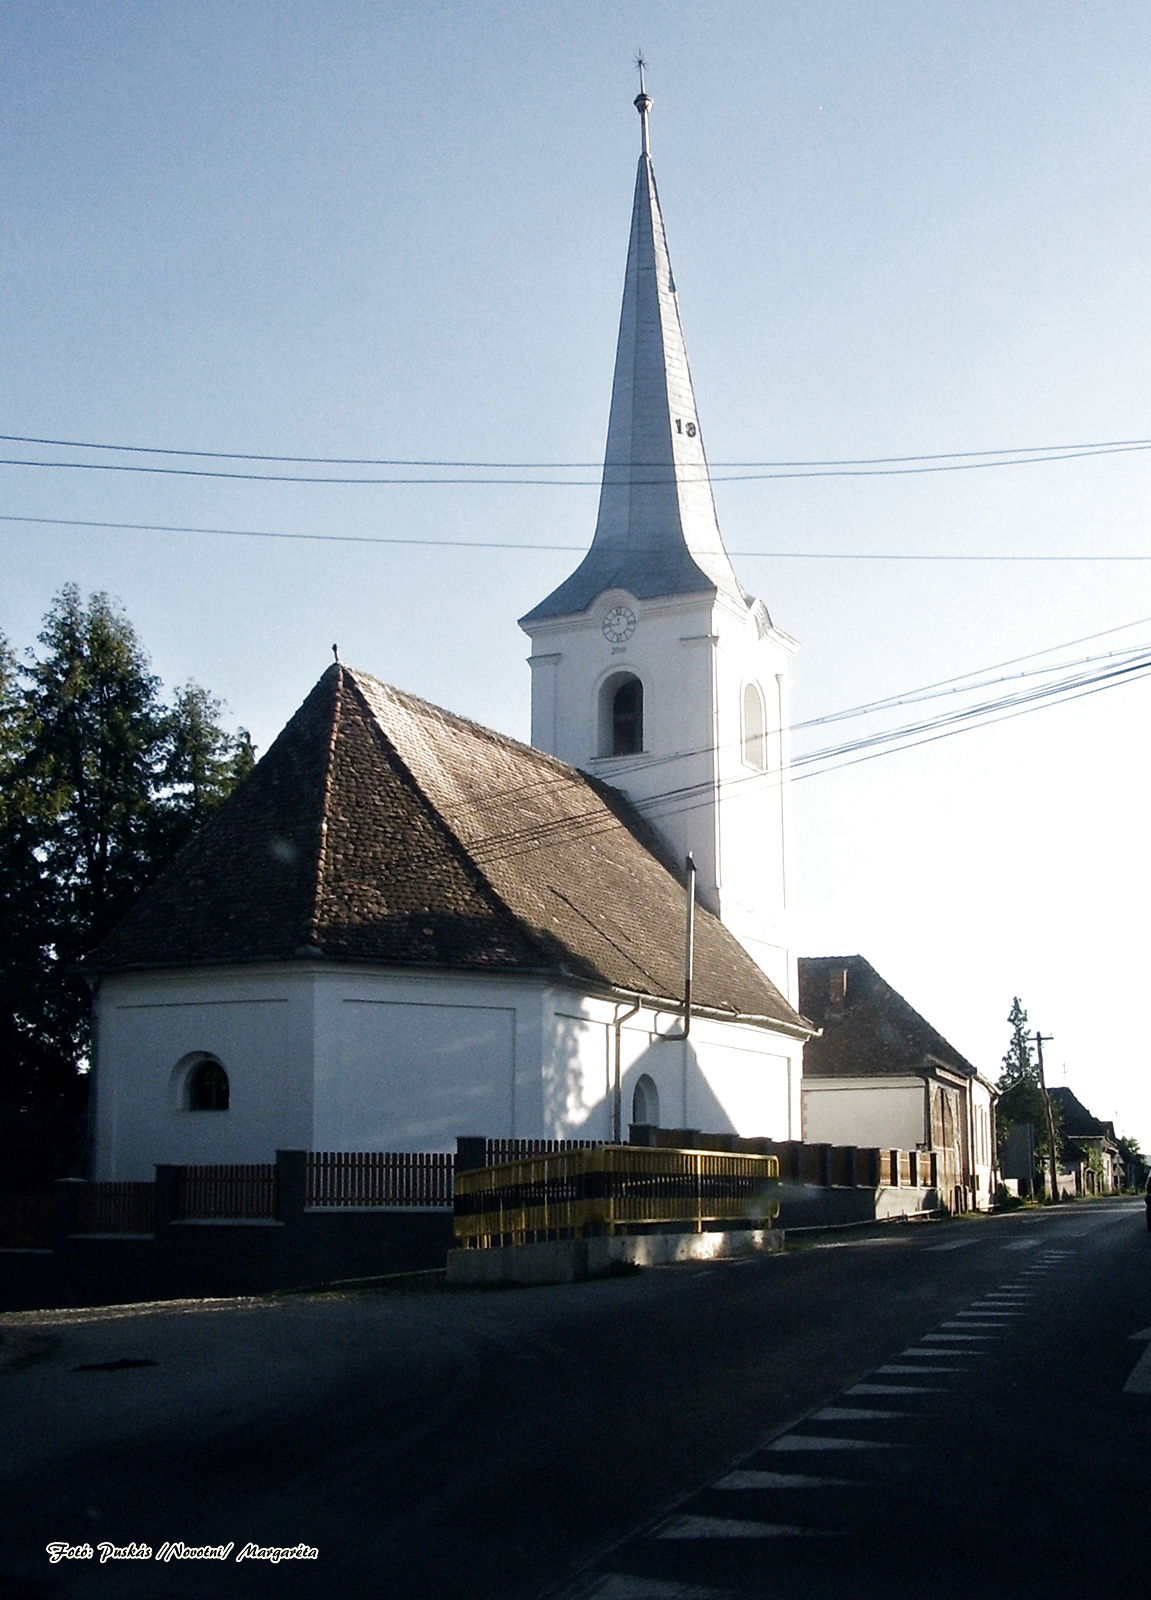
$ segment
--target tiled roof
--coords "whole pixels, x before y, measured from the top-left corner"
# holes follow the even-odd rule
[[[410,967],[531,973],[674,1000],[682,994],[683,885],[661,842],[621,795],[568,765],[343,666],[331,666],[246,781],[145,893],[87,964],[95,972],[316,958]],[[703,1009],[765,1019],[803,1031],[796,1012],[722,924],[701,908],[696,923],[694,998]]]
[[[1114,1140],[1116,1136],[1113,1122],[1098,1119],[1079,1101],[1071,1089],[1065,1086],[1050,1088],[1050,1097],[1057,1107],[1061,1115],[1061,1130],[1069,1138],[1106,1137]]]
[[[973,1077],[977,1070],[859,955],[798,959],[800,1011],[823,1030],[821,1036],[810,1039],[804,1048],[804,1075],[813,1077],[884,1076],[916,1071],[930,1058],[964,1076]],[[842,1005],[832,1001],[832,988],[842,992]]]

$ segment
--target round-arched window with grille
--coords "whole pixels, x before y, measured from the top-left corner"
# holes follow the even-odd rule
[[[230,1097],[230,1086],[227,1073],[219,1060],[211,1056],[204,1056],[192,1066],[187,1078],[187,1108],[192,1111],[223,1111],[229,1109]]]

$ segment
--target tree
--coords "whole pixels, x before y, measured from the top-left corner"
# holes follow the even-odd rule
[[[75,967],[100,942],[193,831],[223,800],[255,760],[247,733],[233,737],[220,726],[220,703],[196,684],[187,684],[167,707],[140,640],[124,614],[102,593],[84,601],[74,584],[57,595],[39,635],[40,651],[21,669],[6,641],[0,639],[0,893],[6,910],[0,926],[0,1159],[9,1176],[38,1166],[44,1179],[75,1163],[75,1141],[63,1127],[83,1103],[91,999]]]
[[[1008,1022],[1012,1029],[1011,1040],[1008,1050],[1003,1059],[999,1088],[1004,1090],[1024,1079],[1033,1079],[1035,1075],[1030,1043],[1031,1035],[1027,1032],[1028,1015],[1017,995],[1013,1000]]]
[[[1015,995],[1007,1021],[1012,1031],[1008,1049],[1004,1057],[998,1085],[1000,1097],[996,1105],[996,1128],[1000,1155],[1013,1128],[1030,1123],[1034,1132],[1034,1150],[1036,1167],[1040,1173],[1050,1164],[1051,1143],[1048,1131],[1048,1103],[1040,1084],[1037,1066],[1032,1056],[1031,1041],[1034,1036],[1028,1032],[1028,1015],[1019,997]],[[1057,1108],[1052,1105],[1056,1158],[1061,1146]],[[1036,1186],[1034,1172],[1031,1181],[1031,1190]]]

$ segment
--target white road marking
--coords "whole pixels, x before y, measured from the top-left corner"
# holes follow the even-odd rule
[[[591,1591],[586,1592],[581,1600],[735,1600],[730,1591],[617,1573],[608,1575]]]
[[[662,1540],[778,1538],[783,1537],[824,1537],[817,1531],[794,1526],[694,1515],[684,1515],[674,1519],[655,1536]]]
[[[924,1335],[924,1341],[929,1341],[952,1343],[977,1343],[986,1342],[991,1336],[986,1334],[975,1334],[944,1332],[932,1332]]]
[[[924,1253],[937,1253],[965,1248],[979,1241],[974,1238],[969,1238],[950,1242],[926,1248]]]
[[[1004,1245],[1003,1249],[1008,1252],[1015,1251],[1023,1251],[1033,1249],[1038,1247],[1041,1241],[1034,1239],[1028,1240],[1020,1240]]]
[[[1151,1343],[1149,1343],[1124,1385],[1124,1392],[1144,1394],[1151,1394]],[[1134,1340],[1151,1340],[1151,1327],[1129,1336]]]
[[[812,1421],[823,1421],[885,1420],[890,1419],[905,1418],[909,1413],[884,1410],[834,1406],[827,1406],[812,1414]]]
[[[886,1395],[890,1396],[939,1393],[944,1391],[938,1386],[889,1385],[868,1383],[858,1383],[845,1391],[847,1396],[866,1395]],[[914,1369],[918,1374],[918,1369]]]
[[[933,1377],[942,1373],[955,1372],[967,1372],[970,1368],[946,1367],[935,1367],[925,1368],[921,1366],[890,1363],[881,1366],[876,1369],[877,1375],[912,1375],[921,1376],[929,1374]],[[927,1352],[931,1354],[944,1354],[944,1352]]]
[[[884,1449],[891,1448],[889,1444],[882,1442],[839,1437],[788,1434],[775,1439],[766,1447],[768,1451],[783,1452]]]
[[[997,1320],[976,1319],[973,1315],[969,1315],[963,1320],[958,1319],[949,1320],[941,1324],[941,1328],[953,1330],[973,1328],[992,1329],[998,1332],[1002,1332],[1005,1324],[1002,1318]]]
[[[973,1356],[982,1352],[956,1349],[940,1349],[917,1347],[912,1347],[900,1352],[900,1359],[913,1357],[918,1359],[929,1358],[948,1358],[969,1355]]]
[[[793,1474],[751,1469],[739,1469],[728,1474],[711,1487],[720,1490],[746,1490],[810,1488],[830,1486],[855,1486],[851,1480],[842,1480],[799,1474]]]

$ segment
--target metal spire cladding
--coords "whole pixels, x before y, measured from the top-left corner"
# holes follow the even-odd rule
[[[747,603],[722,544],[693,393],[674,280],[650,154],[649,117],[652,101],[644,89],[641,75],[641,90],[635,101],[642,123],[642,149],[638,166],[598,519],[592,546],[575,573],[522,619],[523,623],[582,612],[605,590],[622,587],[640,599],[718,590]]]

